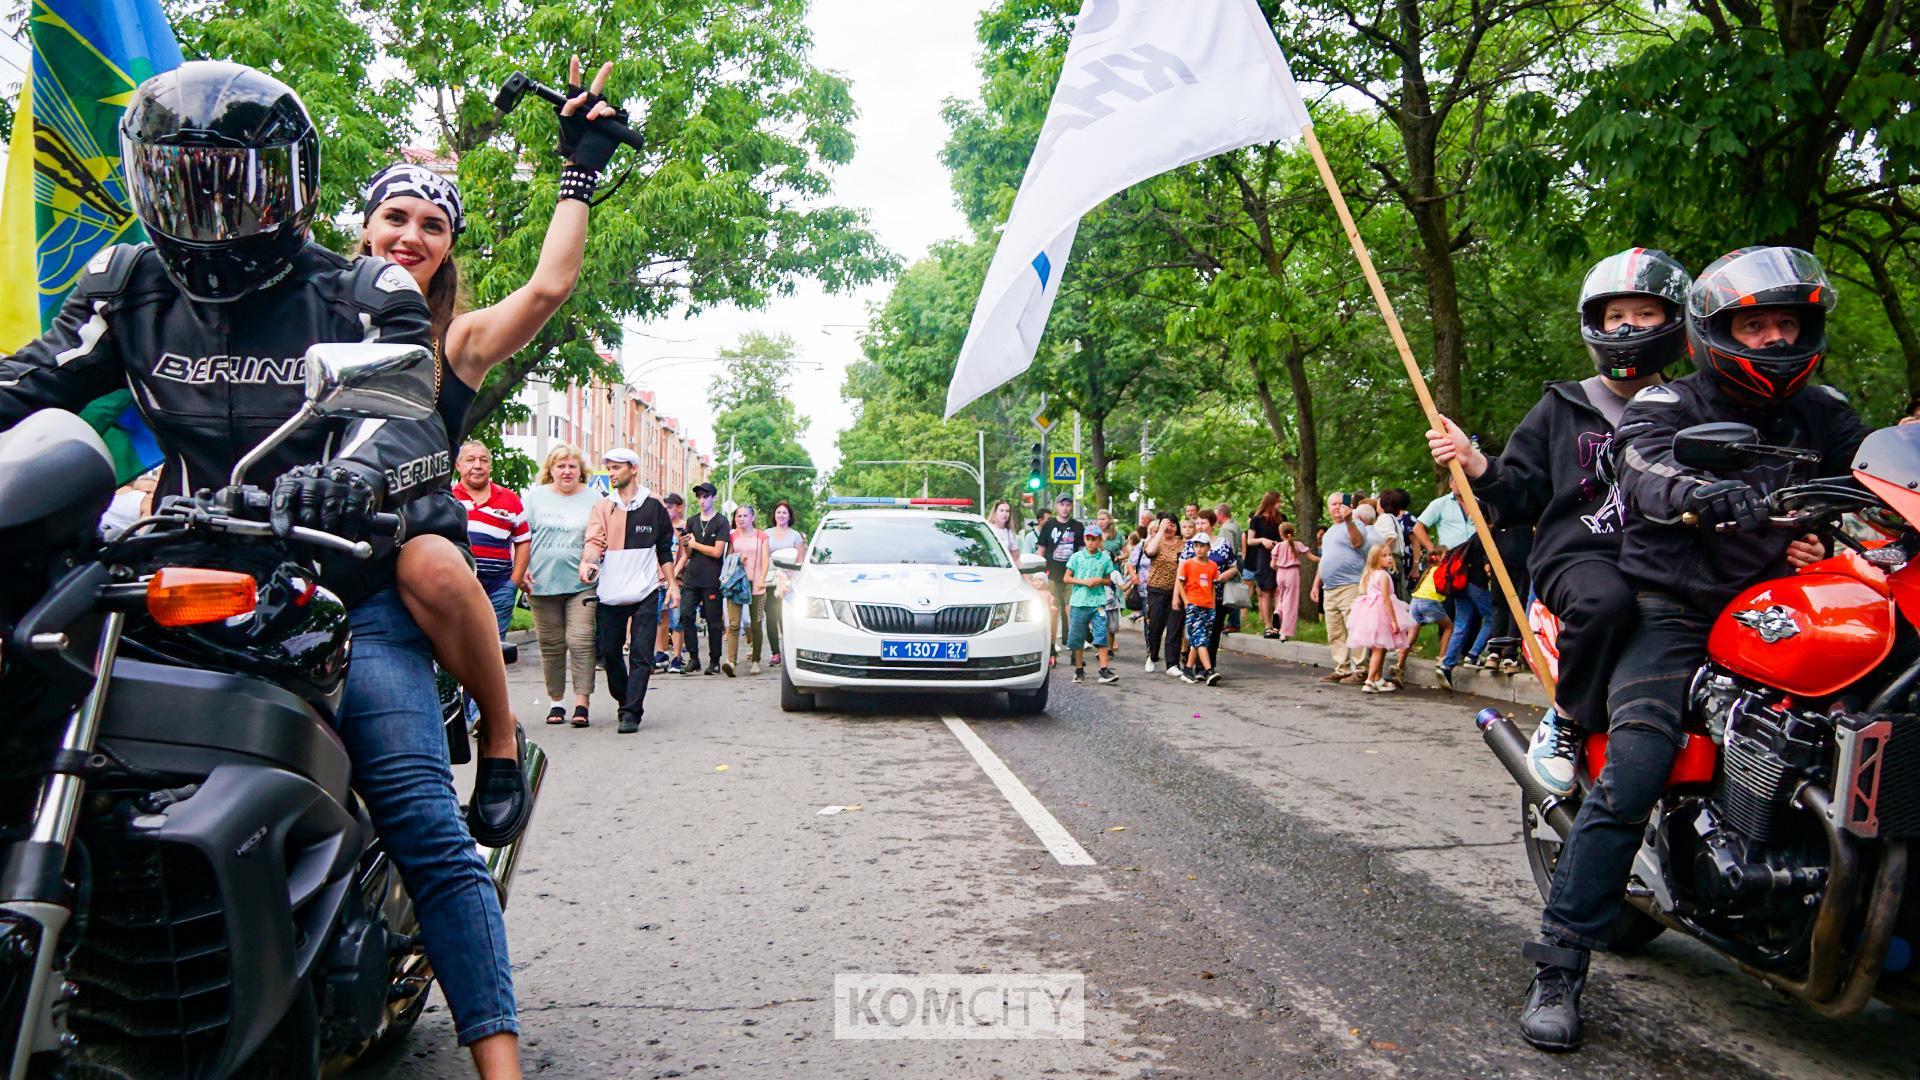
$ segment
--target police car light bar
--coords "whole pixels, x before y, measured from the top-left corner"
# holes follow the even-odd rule
[[[923,498],[831,496],[826,501],[829,506],[860,506],[906,508],[919,507],[969,507],[973,505],[973,500],[965,498]]]

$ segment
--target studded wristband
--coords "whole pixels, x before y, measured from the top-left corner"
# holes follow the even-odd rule
[[[573,165],[568,165],[562,169],[559,177],[558,192],[558,200],[575,200],[590,204],[597,186],[598,172]]]

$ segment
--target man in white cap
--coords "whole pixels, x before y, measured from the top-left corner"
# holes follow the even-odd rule
[[[602,459],[609,475],[611,497],[596,504],[591,511],[581,561],[581,580],[598,583],[597,640],[609,687],[619,703],[618,732],[636,733],[643,717],[646,694],[653,668],[652,655],[661,610],[673,606],[675,587],[667,571],[672,562],[673,525],[666,507],[638,481],[640,458],[634,450],[620,447],[609,450]]]

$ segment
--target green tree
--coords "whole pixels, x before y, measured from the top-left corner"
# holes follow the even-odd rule
[[[756,465],[799,466],[740,475],[730,492],[735,503],[754,506],[760,527],[770,526],[773,505],[784,499],[793,505],[797,527],[810,531],[817,512],[816,482],[812,459],[799,440],[807,425],[790,400],[790,370],[796,351],[791,338],[749,332],[735,347],[719,351],[730,362],[711,386],[709,397],[716,409],[716,484],[724,486],[728,476]]]

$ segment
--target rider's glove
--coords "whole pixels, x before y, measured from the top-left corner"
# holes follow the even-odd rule
[[[303,526],[356,539],[364,534],[375,491],[363,474],[344,465],[315,465],[298,466],[279,477],[274,486],[271,503],[271,523],[277,535],[288,536],[294,526]]]
[[[1722,480],[1700,485],[1690,490],[1686,496],[1686,510],[1697,515],[1702,524],[1713,526],[1724,531],[1756,531],[1768,528],[1771,520],[1767,499],[1744,481]]]
[[[596,174],[605,168],[620,143],[597,126],[597,122],[587,119],[595,106],[605,100],[600,94],[588,92],[582,103],[572,115],[562,114],[558,117],[559,126],[558,153],[573,165]],[[570,100],[584,92],[580,86],[568,85],[564,95]],[[616,109],[612,117],[627,123],[629,118],[625,110]]]

